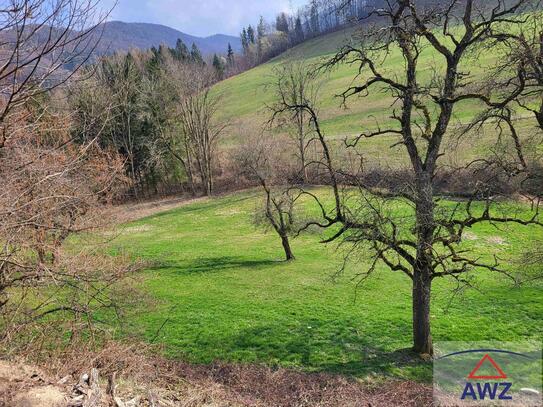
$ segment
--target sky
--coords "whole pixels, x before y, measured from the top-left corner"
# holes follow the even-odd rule
[[[199,36],[207,36],[219,33],[223,34],[238,35],[242,28],[250,24],[256,25],[261,14],[270,23],[275,20],[277,13],[290,10],[306,3],[306,0],[117,0],[117,5],[112,12],[110,20],[118,20],[126,22],[141,22],[163,24],[192,35]],[[104,7],[109,7],[114,4],[116,0],[103,0]]]

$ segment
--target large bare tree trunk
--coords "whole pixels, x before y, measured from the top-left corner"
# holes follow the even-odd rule
[[[196,190],[193,176],[192,172],[192,168],[191,170],[189,166],[187,172],[188,177],[189,187],[191,191],[191,194],[194,198],[196,195]]]
[[[431,292],[431,278],[429,278],[430,269],[423,270],[416,270],[413,279],[412,299],[413,309],[413,347],[414,351],[420,354],[433,354],[433,346],[431,333],[430,314]]]
[[[184,166],[188,177],[189,187],[190,187],[192,196],[195,197],[196,195],[196,191],[193,170],[193,161],[191,149],[191,146],[186,135],[184,141],[184,146],[186,153],[186,164],[184,159],[181,161],[185,164]]]
[[[429,171],[421,170],[417,170],[418,200],[416,205],[417,231],[417,253],[416,262],[413,268],[413,289],[412,293],[413,313],[413,347],[416,352],[422,354],[433,354],[433,348],[431,335],[430,316],[431,290],[432,275],[434,271],[432,263],[433,255],[433,241],[435,229],[434,209],[432,175]]]
[[[213,192],[213,188],[212,157],[211,151],[209,151],[208,147],[206,147],[205,158],[205,165],[206,193],[207,196],[211,196]]]

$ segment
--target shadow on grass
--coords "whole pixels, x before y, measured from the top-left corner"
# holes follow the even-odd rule
[[[366,347],[366,354],[361,360],[342,363],[331,363],[322,365],[322,370],[331,373],[361,377],[377,373],[383,374],[387,376],[404,378],[428,382],[432,381],[432,364],[428,361],[424,360],[410,348],[405,348],[387,352],[378,348],[372,348]]]
[[[206,364],[217,362],[253,363],[262,364],[272,367],[286,367],[308,372],[320,372],[362,378],[377,376],[430,382],[432,378],[432,364],[422,359],[410,349],[402,348],[398,343],[398,349],[394,349],[394,344],[383,343],[379,332],[372,330],[360,333],[350,327],[347,321],[333,321],[314,318],[304,318],[296,321],[280,318],[273,321],[262,320],[258,326],[247,328],[240,328],[234,331],[226,331],[216,326],[211,329],[201,326],[192,336],[179,343],[166,346],[166,351],[169,357],[180,358],[193,363]],[[175,332],[174,321],[170,327]],[[168,326],[163,333],[168,335]],[[245,325],[243,320],[239,322],[241,326]]]
[[[285,331],[281,326],[263,326],[239,331],[237,335],[229,345],[234,355],[237,351],[253,353],[257,360],[267,364],[271,362],[281,365],[293,365],[305,370],[330,373],[358,377],[365,377],[376,374],[392,377],[397,377],[429,382],[432,377],[432,364],[423,360],[409,348],[404,348],[390,351],[376,344],[377,337],[375,332],[368,332],[366,337],[359,335],[350,330],[347,325],[337,331],[327,330],[325,326],[319,327],[319,323],[325,325],[325,321],[310,320],[300,324],[298,329]]]
[[[183,274],[211,273],[244,268],[256,269],[268,267],[283,263],[284,262],[269,260],[249,260],[238,257],[226,256],[219,257],[201,258],[186,262],[180,261],[172,261],[158,262],[149,267],[148,270],[159,271],[164,269],[168,269]]]

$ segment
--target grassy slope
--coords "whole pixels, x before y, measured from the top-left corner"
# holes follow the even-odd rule
[[[273,79],[274,67],[288,60],[304,59],[308,64],[319,64],[331,57],[343,44],[353,40],[353,28],[308,41],[268,63],[219,83],[213,90],[222,96],[220,115],[235,124],[230,137],[224,144],[234,145],[247,142],[243,139],[253,137],[251,131],[256,132],[269,117],[266,107],[274,101]],[[347,89],[352,84],[358,68],[344,63],[321,78],[319,97],[319,108],[322,127],[329,138],[342,139],[375,128],[378,120],[382,129],[386,124],[397,127],[390,118],[392,98],[375,88],[369,96],[361,98],[357,97],[350,99],[346,108],[341,107],[341,101],[336,95]],[[495,141],[496,129],[489,125],[486,130],[464,137],[459,143],[450,138],[445,144],[446,160],[470,160],[488,152],[488,146]],[[393,149],[388,148],[398,140],[391,137],[381,137],[362,141],[359,146],[360,150],[376,164],[388,163],[395,161],[400,163],[406,160],[406,154],[399,145]],[[471,80],[475,81],[482,76],[483,72],[493,65],[497,57],[496,52],[483,51],[476,55],[469,56],[461,65],[462,71],[472,74]],[[432,73],[430,67],[437,66],[443,70],[443,60],[429,47],[425,47],[419,60],[420,71],[419,78],[420,83],[427,81]],[[397,75],[401,78],[403,59],[398,49],[392,51],[387,60],[379,69],[389,75]],[[458,106],[454,113],[456,121],[467,122],[478,110],[478,105],[474,102],[467,102]],[[524,118],[522,124],[523,129],[534,125]],[[249,132],[239,133],[240,128],[251,129]],[[360,77],[354,84],[364,83]],[[453,146],[457,151],[452,153]]]
[[[401,349],[409,347],[411,338],[410,285],[405,277],[380,268],[378,274],[357,291],[351,279],[357,271],[363,271],[369,264],[364,256],[334,283],[330,278],[339,268],[340,260],[333,246],[323,246],[317,243],[319,236],[309,235],[297,239],[292,245],[299,260],[289,264],[283,264],[280,244],[275,236],[255,229],[251,222],[251,212],[260,201],[254,193],[244,193],[184,207],[144,219],[125,226],[123,235],[114,243],[116,248],[155,262],[155,266],[146,272],[145,288],[158,300],[157,307],[136,309],[130,323],[134,330],[140,330],[149,339],[164,344],[167,355],[205,364],[214,360],[253,362],[354,375],[361,377],[374,373],[427,380],[431,373],[431,366],[411,361]],[[472,290],[457,298],[449,305],[452,285],[440,280],[434,286],[432,317],[435,340],[504,340],[539,339],[543,331],[543,293],[539,284],[515,288],[498,276],[478,273],[481,292]],[[541,231],[534,228],[523,229],[515,227],[499,231],[490,226],[482,226],[472,231],[468,244],[482,254],[495,253],[505,258],[522,250],[531,237],[543,237]]]

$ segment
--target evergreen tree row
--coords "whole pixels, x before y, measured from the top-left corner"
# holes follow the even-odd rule
[[[158,49],[152,46],[151,51],[153,55],[152,61],[158,65],[164,61],[164,57],[167,55],[171,56],[175,60],[181,62],[189,62],[204,65],[206,64],[200,50],[197,45],[193,43],[190,50],[182,40],[178,38],[175,48],[171,48],[161,44]]]
[[[274,57],[288,49],[301,43],[308,39],[340,29],[351,22],[359,20],[367,15],[370,5],[375,6],[382,0],[351,0],[347,3],[343,0],[310,0],[308,4],[302,7],[293,15],[282,12],[277,15],[273,25],[268,25],[261,16],[257,26],[249,25],[243,28],[240,34],[240,38],[242,49],[242,55],[236,60],[230,46],[227,55],[226,69],[236,66],[240,70],[248,69],[264,62]],[[217,70],[222,72],[225,68],[217,62]]]

